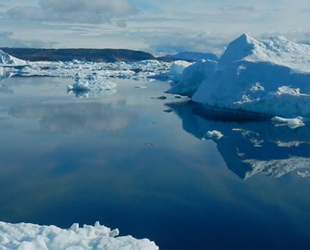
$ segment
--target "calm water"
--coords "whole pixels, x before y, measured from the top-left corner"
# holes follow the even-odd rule
[[[72,84],[71,79],[49,78],[11,78],[1,82],[0,93],[0,188],[1,192],[0,207],[0,220],[14,223],[25,222],[56,225],[66,229],[76,222],[83,224],[93,224],[97,221],[111,228],[119,228],[121,235],[132,235],[137,238],[149,238],[162,248],[310,248],[310,178],[302,178],[297,171],[305,174],[310,161],[310,128],[304,127],[294,130],[284,127],[276,127],[268,122],[228,122],[211,113],[202,116],[196,106],[172,95],[163,94],[163,90],[167,89],[169,83],[121,80],[115,79],[118,86],[117,93],[106,97],[85,99],[80,99],[66,93],[66,84]],[[207,132],[215,129],[222,132],[225,136],[218,140],[204,140]],[[155,99],[164,95],[167,99]]]

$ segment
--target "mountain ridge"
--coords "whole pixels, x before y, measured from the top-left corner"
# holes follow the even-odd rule
[[[127,61],[132,62],[144,60],[149,60],[156,59],[153,55],[147,52],[134,50],[124,49],[97,49],[75,48],[62,49],[30,48],[16,48],[2,47],[1,50],[6,53],[12,56],[23,60],[30,61],[69,61],[76,60],[83,61],[102,62],[106,62]]]

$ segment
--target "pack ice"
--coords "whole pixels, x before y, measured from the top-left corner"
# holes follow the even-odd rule
[[[302,123],[302,117],[310,117],[310,45],[298,44],[288,40],[282,36],[277,36],[262,40],[257,40],[244,33],[238,38],[230,43],[218,62],[214,61],[206,61],[198,62],[184,69],[179,82],[173,84],[167,92],[190,96],[194,102],[201,103],[208,106],[215,107],[266,114],[272,116],[278,116],[286,118],[292,118],[300,115],[298,123]]]
[[[112,230],[99,224],[97,221],[94,226],[85,225],[81,227],[76,223],[71,226],[68,230],[62,229],[55,226],[40,226],[35,224],[25,223],[14,224],[2,222],[0,222],[0,250],[13,249],[31,250],[35,249],[40,250],[56,249],[60,250],[71,249],[81,249],[85,250],[90,249],[134,249],[157,250],[158,248],[155,244],[147,239],[136,239],[131,236],[124,236],[116,237],[119,233],[118,229]]]

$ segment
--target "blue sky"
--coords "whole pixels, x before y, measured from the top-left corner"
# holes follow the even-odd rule
[[[229,42],[243,33],[247,33],[256,38],[265,37],[280,34],[294,41],[309,43],[310,39],[310,0],[304,0],[205,0],[107,0],[2,0],[0,4],[0,46],[16,47],[93,48],[124,48],[142,50],[158,55],[183,51],[190,51],[213,52],[220,55]]]

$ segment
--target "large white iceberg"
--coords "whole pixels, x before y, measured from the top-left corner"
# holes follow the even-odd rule
[[[95,226],[84,225],[81,229],[77,223],[73,224],[68,230],[62,229],[55,226],[40,226],[35,224],[25,223],[14,224],[2,222],[0,222],[0,249],[3,250],[9,249],[32,250],[34,249],[41,250],[55,249],[59,250],[72,249],[79,249],[83,250],[92,249],[108,249],[112,250],[117,249],[134,249],[157,250],[158,248],[154,243],[147,239],[136,239],[131,236],[126,236],[116,237],[119,233],[118,229],[112,230],[96,222]]]
[[[180,82],[171,87],[170,92],[188,95],[194,91],[192,100],[209,106],[244,111],[256,112],[274,116],[275,115],[281,116],[286,118],[299,116],[310,117],[310,46],[296,43],[290,41],[281,36],[277,36],[264,40],[259,41],[246,34],[244,34],[232,42],[231,42],[221,57],[215,68],[209,67],[205,67],[205,76],[203,80],[190,77],[190,76],[201,75],[201,69],[195,64],[184,70]]]

